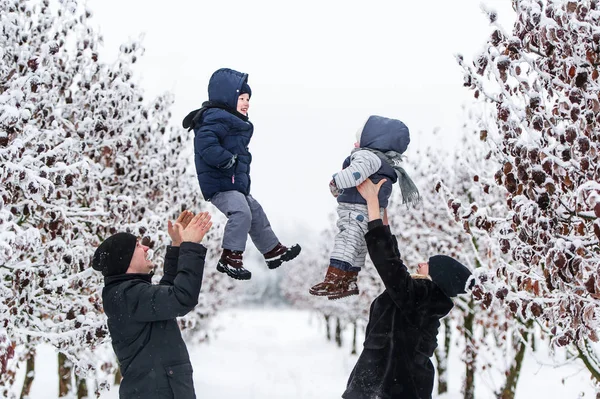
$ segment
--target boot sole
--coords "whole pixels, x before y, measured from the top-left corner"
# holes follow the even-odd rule
[[[301,247],[297,244],[289,248],[294,251],[292,251],[282,254],[279,258],[266,261],[268,268],[272,270],[278,268],[284,262],[286,262],[292,260],[299,255],[301,251]],[[294,249],[297,248],[297,251]]]
[[[360,291],[356,290],[352,290],[354,291],[350,291],[340,294],[332,295],[328,296],[328,299],[331,300],[336,300],[344,298],[349,296],[358,295]]]
[[[221,266],[222,265],[217,265],[216,270],[222,273],[223,273],[227,274],[230,277],[237,280],[250,280],[251,278],[251,274],[250,274],[246,277],[237,275],[230,272],[229,269],[227,269]]]
[[[309,294],[310,294],[314,296],[327,296],[330,295],[326,292],[318,291],[309,290]]]

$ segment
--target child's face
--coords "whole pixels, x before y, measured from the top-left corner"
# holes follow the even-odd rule
[[[248,115],[249,103],[250,99],[249,94],[245,93],[238,97],[237,110],[240,113],[247,116]]]

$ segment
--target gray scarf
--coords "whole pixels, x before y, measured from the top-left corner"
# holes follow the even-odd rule
[[[398,178],[398,183],[401,189],[403,204],[411,204],[416,205],[421,200],[419,192],[415,184],[405,171],[400,165],[402,161],[402,155],[395,151],[391,151],[383,152],[378,150],[367,148],[358,148],[354,150],[366,150],[375,154],[388,163],[395,171]]]

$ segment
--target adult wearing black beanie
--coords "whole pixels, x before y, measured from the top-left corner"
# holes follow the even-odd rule
[[[114,350],[118,360],[123,378],[120,384],[119,397],[129,399],[138,398],[151,399],[156,398],[193,399],[195,395],[192,376],[193,371],[186,346],[182,338],[176,319],[190,312],[197,305],[202,281],[206,248],[199,244],[211,226],[210,215],[206,212],[194,216],[190,211],[183,211],[174,225],[169,221],[168,231],[172,241],[166,252],[163,277],[158,285],[153,285],[151,281],[153,266],[147,255],[148,248],[140,243],[134,235],[127,233],[117,233],[100,244],[93,257],[92,268],[103,273],[105,286],[101,295]]]
[[[471,273],[466,267],[450,257],[433,255],[427,263],[418,264],[418,274],[411,275],[402,261],[395,237],[380,218],[378,191],[384,180],[375,185],[368,179],[357,188],[367,203],[369,218],[368,231],[365,236],[370,257],[385,286],[385,291],[372,302],[363,350],[349,378],[347,387],[342,397],[346,399],[382,398],[395,399],[431,399],[435,370],[430,359],[437,344],[437,335],[441,319],[449,313],[453,306],[452,297],[464,292]]]
[[[466,284],[471,274],[468,268],[456,260],[448,256],[440,255],[429,257],[428,266],[429,264],[429,275],[434,283],[449,297],[456,297],[457,295],[466,293]]]
[[[137,245],[137,239],[133,234],[127,233],[117,233],[107,239],[99,246],[95,252],[92,265],[93,269],[102,272],[104,277],[122,274],[126,273]]]

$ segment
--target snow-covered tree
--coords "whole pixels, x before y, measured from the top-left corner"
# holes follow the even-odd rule
[[[512,2],[517,16],[512,32],[506,32],[497,22],[497,15],[489,10],[488,15],[495,29],[483,50],[471,65],[459,55],[458,60],[464,70],[465,86],[472,90],[483,109],[475,118],[481,138],[489,144],[492,158],[499,164],[493,184],[504,188],[507,192],[505,203],[508,211],[502,220],[491,220],[482,215],[476,223],[498,240],[502,251],[510,256],[510,261],[498,268],[490,286],[501,287],[492,300],[506,304],[515,316],[526,322],[534,323],[551,336],[552,344],[571,347],[581,357],[596,381],[600,381],[598,362],[590,347],[590,341],[598,342],[600,282],[600,150],[598,66],[600,62],[600,4],[596,0],[568,1],[519,0]],[[453,208],[455,215],[462,215],[470,204]],[[476,219],[480,216],[475,213],[469,217]]]
[[[99,363],[91,352],[108,339],[100,296],[103,278],[89,267],[94,250],[103,239],[118,231],[127,231],[145,238],[155,250],[155,261],[160,264],[168,239],[166,230],[167,218],[173,220],[182,209],[189,209],[195,212],[208,209],[201,199],[194,174],[189,170],[190,158],[183,150],[194,140],[189,133],[170,125],[172,99],[168,94],[147,102],[142,90],[133,80],[133,65],[144,52],[138,41],[122,45],[117,60],[111,64],[99,62],[98,55],[101,38],[89,22],[91,11],[74,1],[56,3],[0,0],[2,34],[0,41],[0,186],[0,313],[6,335],[0,338],[1,384],[4,395],[13,381],[16,361],[27,358],[39,341],[51,343],[73,364],[79,376],[96,374],[98,383],[94,390],[101,389],[110,374],[114,372],[115,364]],[[216,218],[213,231],[207,241],[209,249],[201,306],[181,321],[191,334],[195,331],[204,334],[200,321],[213,314],[226,297],[222,294],[231,288],[230,282],[210,268],[218,252],[221,219]]]

